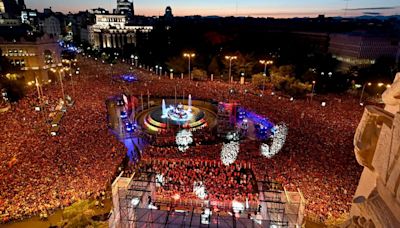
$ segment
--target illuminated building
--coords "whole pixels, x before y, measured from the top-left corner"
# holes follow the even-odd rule
[[[90,44],[94,46],[94,48],[122,48],[126,44],[132,44],[136,46],[137,42],[137,33],[147,33],[153,30],[153,26],[142,26],[132,25],[128,24],[126,15],[117,15],[97,14],[95,20],[95,24],[88,27],[89,36],[89,40]]]
[[[26,82],[34,81],[36,75],[39,81],[48,81],[48,72],[51,67],[55,67],[60,61],[60,57],[61,51],[57,42],[57,40],[47,35],[42,36],[33,41],[24,40],[24,39],[8,41],[0,38],[0,48],[2,51],[2,55],[8,58],[11,64],[21,68],[24,78]]]
[[[398,57],[399,47],[399,41],[386,36],[373,35],[361,33],[350,33],[346,34],[331,34],[330,39],[329,52],[339,61],[343,63],[343,68],[350,66],[364,66],[374,64],[376,60],[381,57]]]

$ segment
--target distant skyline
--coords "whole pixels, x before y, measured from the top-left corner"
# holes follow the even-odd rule
[[[177,16],[198,15],[206,16],[210,15],[225,16],[243,16],[284,18],[293,17],[315,17],[320,14],[324,14],[327,16],[353,16],[370,15],[374,16],[381,15],[385,16],[392,15],[400,15],[400,4],[399,0],[302,0],[298,1],[290,0],[233,0],[229,1],[223,0],[197,0],[193,1],[183,0],[135,0],[134,5],[136,15],[155,16],[163,15],[166,6],[172,6],[173,14]],[[65,13],[83,11],[99,7],[112,11],[116,6],[117,0],[39,0],[25,0],[28,8],[37,9],[41,11],[45,8],[52,7],[53,11],[60,11]]]

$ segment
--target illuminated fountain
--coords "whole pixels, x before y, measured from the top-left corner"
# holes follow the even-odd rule
[[[167,118],[167,110],[165,100],[164,98],[162,101],[162,118]]]
[[[167,119],[178,122],[186,122],[190,120],[193,117],[192,112],[192,108],[191,103],[192,103],[191,99],[191,95],[189,94],[188,102],[188,106],[184,106],[184,105],[180,103],[177,106],[171,105],[167,108],[165,102],[163,98],[162,105],[162,117],[163,119]]]
[[[201,106],[205,104],[202,101],[200,106],[193,105],[192,97],[189,93],[187,100],[179,104],[176,99],[172,100],[162,99],[159,106],[149,109],[140,114],[139,113],[138,121],[141,126],[145,129],[152,133],[163,131],[170,129],[178,131],[182,129],[187,129],[191,131],[197,130],[208,126],[208,120],[213,121],[212,123],[215,124],[216,114],[215,112],[209,109]]]
[[[192,103],[191,94],[189,94],[188,99],[188,111],[191,112],[192,110],[191,111],[192,105]]]

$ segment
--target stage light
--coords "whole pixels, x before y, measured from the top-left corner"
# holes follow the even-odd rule
[[[240,211],[244,211],[244,204],[239,202],[235,200],[233,200],[232,203],[232,208],[234,213],[238,213]]]
[[[203,181],[198,181],[200,182],[194,182],[193,187],[193,191],[198,198],[203,199],[205,198],[207,194],[206,193],[205,187],[203,183],[201,182]]]
[[[231,141],[233,142],[228,143],[224,143],[222,147],[221,154],[221,160],[223,163],[223,164],[227,166],[235,162],[236,159],[239,152],[240,147],[239,146],[239,142]]]
[[[156,183],[156,187],[160,187],[164,184],[163,180],[164,182],[164,178],[162,174],[157,174],[155,178]]]
[[[270,147],[270,152],[272,155],[273,156],[277,154],[282,148],[286,140],[287,135],[288,133],[288,129],[285,123],[281,123],[276,126],[275,127],[274,134],[272,138],[273,141]]]
[[[184,129],[177,133],[176,138],[176,143],[178,147],[179,151],[184,152],[189,148],[189,144],[193,143],[193,133],[188,130]]]

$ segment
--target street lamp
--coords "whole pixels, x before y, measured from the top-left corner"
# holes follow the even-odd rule
[[[228,60],[229,60],[229,71],[228,75],[229,79],[227,80],[231,80],[231,72],[232,64],[232,60],[237,60],[237,56],[225,56],[225,59]]]
[[[359,104],[361,105],[362,104],[362,100],[366,85],[370,86],[373,84],[369,82],[368,83],[364,83],[360,97]]]
[[[312,81],[313,87],[312,85],[311,98],[311,102],[312,102],[314,94],[315,87],[316,83],[316,81]]]
[[[332,72],[328,72],[328,76],[330,77],[334,74]],[[321,72],[321,76],[325,76],[325,72]]]
[[[189,80],[193,79],[191,77],[191,58],[194,58],[195,57],[195,53],[185,53],[182,55],[186,58],[188,58],[188,72]]]
[[[138,61],[139,57],[138,56],[134,56],[135,62],[135,66],[138,67]]]
[[[111,79],[112,81],[113,73],[113,63],[110,63],[111,73]]]
[[[62,68],[58,70],[52,69],[50,70],[54,73],[58,72],[60,84],[62,93],[62,99],[64,103],[65,99],[65,94],[64,90],[62,77],[61,73],[64,73],[64,68]]]
[[[273,61],[271,60],[259,60],[259,64],[260,63],[264,65],[264,76],[266,76],[267,66],[268,65],[272,65],[273,63]]]

